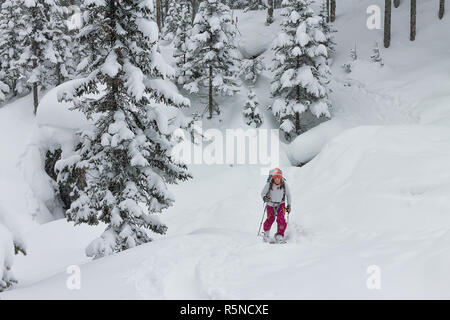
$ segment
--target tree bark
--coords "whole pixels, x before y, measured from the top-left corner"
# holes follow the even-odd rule
[[[159,31],[162,31],[161,18],[161,0],[156,0],[156,4],[157,12],[156,10],[157,19],[157,23]]]
[[[209,105],[208,103],[209,111],[209,119],[212,119],[213,109],[214,106],[212,105],[214,104],[213,97],[213,87],[212,83],[213,77],[213,68],[211,64],[209,67]]]
[[[35,82],[33,84],[33,93],[34,111],[34,115],[38,114],[37,113],[38,105],[39,104],[38,97],[38,84],[39,83]],[[37,67],[37,64],[34,65]]]
[[[273,23],[273,18],[274,4],[274,0],[268,0],[268,14],[266,23],[269,24]]]
[[[327,19],[327,23],[331,22],[330,21],[330,0],[326,0],[326,5]]]
[[[390,0],[385,0],[385,10],[384,29],[384,45],[385,49],[390,47],[391,33],[391,21],[392,5],[392,1]]]
[[[197,13],[199,5],[197,0],[191,0],[192,8],[192,23],[194,23],[195,17]]]
[[[411,0],[410,20],[410,40],[413,41],[415,40],[416,36],[416,0]]]
[[[397,8],[398,8],[401,2],[400,0],[394,0],[394,7]]]
[[[442,19],[444,17],[445,9],[445,0],[440,0],[439,9],[439,19]]]
[[[331,1],[330,4],[330,21],[333,22],[336,20],[336,0],[329,0]]]

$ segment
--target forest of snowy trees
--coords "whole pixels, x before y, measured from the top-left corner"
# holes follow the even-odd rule
[[[85,114],[91,125],[76,134],[77,144],[72,152],[57,159],[54,170],[58,184],[69,190],[66,217],[69,221],[94,225],[103,222],[107,227],[101,237],[93,241],[86,250],[88,257],[99,258],[152,241],[151,233],[164,234],[167,228],[157,216],[175,202],[169,186],[192,178],[187,167],[171,158],[171,150],[178,141],[174,131],[181,129],[192,133],[194,120],[199,116],[184,111],[200,97],[206,97],[204,121],[220,118],[224,107],[220,102],[242,90],[247,99],[241,110],[243,122],[250,128],[259,128],[265,120],[260,110],[267,107],[283,134],[283,141],[288,143],[309,129],[302,125],[302,118],[309,117],[321,122],[332,117],[333,102],[329,95],[331,77],[330,64],[334,53],[333,24],[339,17],[339,3],[335,0],[40,0],[3,0],[0,9],[0,104],[31,94],[34,100],[29,112],[37,114],[41,97],[50,89],[68,83],[58,94],[60,101],[70,102],[75,109]],[[232,10],[264,11],[267,25],[274,22],[274,9],[281,9],[281,32],[276,38],[271,49],[275,57],[271,66],[263,65],[258,56],[243,58],[236,45],[237,24]],[[390,48],[392,11],[401,6],[410,6],[410,41],[416,40],[416,16],[420,15],[415,0],[385,0],[384,16],[384,48]],[[260,106],[257,94],[252,88],[261,73],[268,69],[272,75],[269,88],[272,105]],[[10,286],[15,280],[10,274],[10,264],[0,265],[0,291]],[[159,44],[163,41],[174,46],[174,65],[168,65],[161,53]],[[81,11],[82,25],[78,28],[68,28],[72,5]],[[436,19],[443,19],[445,12],[445,0],[437,0]],[[378,46],[374,50],[373,60],[382,63]],[[0,231],[5,228],[0,219]],[[243,82],[250,90],[243,89]]]

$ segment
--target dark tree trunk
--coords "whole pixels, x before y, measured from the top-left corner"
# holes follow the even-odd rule
[[[400,0],[394,0],[394,7],[397,8],[398,8],[401,2]]]
[[[439,7],[439,19],[442,19],[444,17],[445,9],[445,0],[440,0]]]
[[[38,97],[38,85],[35,81],[35,83],[33,83],[33,93],[34,111],[34,115],[38,114],[37,113],[38,105],[39,104]],[[37,64],[35,64],[35,67],[37,67]]]
[[[392,1],[390,0],[385,0],[385,10],[384,29],[384,45],[385,49],[390,47],[391,33],[391,21],[392,5]]]
[[[331,1],[330,4],[330,21],[333,22],[336,20],[336,0],[329,0]]]
[[[199,5],[198,0],[191,0],[192,8],[192,23],[194,22],[196,14],[197,14],[198,9]]]
[[[326,5],[327,19],[327,23],[331,22],[330,21],[330,0],[326,0]]]
[[[413,41],[415,40],[416,36],[416,0],[411,0],[410,20],[410,40]]]
[[[213,68],[211,64],[209,67],[209,101],[208,105],[209,109],[209,119],[211,119],[213,114],[214,105],[213,96],[213,83],[212,85],[213,77]]]
[[[269,24],[273,23],[273,19],[274,5],[274,0],[268,0],[268,14],[266,23]]]
[[[157,12],[156,10],[157,20],[157,24],[160,32],[161,30],[162,32],[161,15],[161,0],[156,0],[156,4]]]

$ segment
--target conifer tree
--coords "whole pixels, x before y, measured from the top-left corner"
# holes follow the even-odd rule
[[[258,57],[251,59],[246,59],[242,61],[240,72],[240,76],[246,81],[253,85],[255,84],[258,78],[259,74],[265,70],[265,66],[263,65],[262,60]]]
[[[182,1],[184,0],[170,0],[167,15],[164,21],[163,35],[165,40],[173,40],[173,39],[178,28],[180,15],[181,5]]]
[[[94,63],[85,66],[85,78],[73,83],[73,87],[60,93],[59,98],[70,101],[91,120],[91,125],[79,132],[79,143],[74,153],[58,161],[55,166],[59,183],[69,184],[73,191],[71,195],[73,201],[67,213],[68,219],[77,223],[97,224],[102,221],[107,227],[103,234],[85,249],[88,256],[97,258],[140,245],[151,241],[150,231],[164,235],[167,229],[156,214],[172,205],[174,198],[167,186],[190,178],[186,166],[174,161],[171,155],[172,148],[177,141],[173,132],[180,128],[187,128],[193,123],[178,109],[189,105],[189,100],[178,94],[166,80],[174,75],[174,71],[164,60],[158,50],[158,25],[150,19],[154,7],[152,1],[130,0],[86,1],[83,9],[85,23],[80,32],[80,45],[96,48],[86,60]]]
[[[287,0],[283,3],[287,6],[283,10],[284,20],[282,24],[283,32],[276,38],[274,49],[275,55],[274,77],[271,88],[275,101],[271,108],[273,113],[280,123],[280,128],[285,134],[286,139],[291,140],[302,132],[300,121],[302,114],[308,111],[318,118],[322,116],[330,117],[328,93],[327,86],[330,72],[327,59],[328,53],[326,45],[327,39],[320,27],[322,18],[314,14],[310,0]]]
[[[187,63],[187,45],[189,37],[189,33],[192,27],[192,9],[189,0],[180,0],[180,7],[178,21],[178,26],[175,34],[174,43],[174,58],[176,63],[177,69],[176,82],[179,84],[184,84],[186,74],[183,70],[183,66]]]
[[[27,89],[26,76],[26,72],[18,62],[20,56],[23,50],[19,44],[20,31],[24,28],[22,17],[23,15],[23,9],[21,3],[16,0],[5,0],[0,7],[0,82],[3,83],[1,91],[3,91],[5,100],[9,96],[14,96],[26,93]],[[5,89],[7,85],[9,89]],[[10,93],[6,96],[5,94]]]
[[[239,90],[237,81],[238,69],[237,51],[234,42],[235,32],[235,28],[231,23],[231,13],[229,7],[221,3],[220,0],[206,0],[201,3],[199,10],[195,18],[194,25],[191,31],[188,46],[187,63],[183,66],[183,71],[186,75],[184,88],[191,93],[200,93],[201,88],[205,88],[208,92],[208,102],[209,118],[212,118],[214,112],[220,115],[220,109],[213,96],[217,94],[231,96]]]
[[[249,90],[248,95],[248,99],[245,105],[244,106],[243,114],[246,124],[252,127],[257,128],[261,126],[262,122],[262,116],[259,107],[259,103],[256,96],[255,92],[253,90]]]
[[[27,74],[27,81],[32,88],[33,93],[34,113],[37,112],[38,102],[38,92],[39,88],[44,89],[49,88],[55,85],[55,66],[64,62],[64,57],[61,53],[62,47],[58,48],[56,44],[61,44],[59,36],[63,34],[58,31],[64,23],[60,19],[64,11],[60,4],[60,0],[27,0],[24,4],[23,14],[20,25],[22,26],[19,39],[19,45],[23,51],[22,52],[17,63],[25,69]]]

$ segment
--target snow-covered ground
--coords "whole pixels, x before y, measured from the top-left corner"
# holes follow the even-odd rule
[[[450,48],[448,44],[449,14],[442,20],[437,19],[437,0],[420,0],[416,42],[410,42],[408,32],[409,5],[404,3],[393,11],[391,49],[382,49],[384,67],[369,60],[375,41],[382,47],[382,30],[368,30],[366,25],[368,1],[350,0],[338,3],[336,27],[336,54],[332,68],[334,76],[332,83],[333,119],[311,130],[283,149],[294,164],[309,162],[302,168],[282,163],[293,195],[293,208],[287,232],[289,243],[281,246],[264,244],[256,237],[262,213],[262,205],[259,195],[265,180],[257,166],[190,166],[195,179],[172,188],[177,202],[161,216],[169,227],[168,234],[151,243],[107,258],[91,261],[84,256],[84,247],[101,233],[103,227],[73,226],[64,220],[48,222],[55,214],[51,183],[43,170],[42,155],[37,144],[49,132],[36,124],[45,125],[45,114],[36,121],[32,115],[31,98],[26,97],[0,108],[0,204],[27,241],[28,256],[16,256],[13,271],[20,282],[14,289],[0,294],[1,299],[31,298],[82,299],[97,298],[194,299],[407,298],[450,298],[450,281],[447,275],[450,264],[450,109]],[[280,13],[277,9],[274,24],[269,27],[264,26],[265,12],[234,12],[239,18],[239,49],[244,56],[258,54],[269,48],[279,29]],[[241,112],[247,93],[246,87],[233,99],[222,99],[222,120],[204,121],[204,127],[235,128],[244,127]],[[263,107],[270,104],[270,71],[266,70],[254,88]],[[65,284],[70,275],[65,271],[70,264],[81,266],[81,290],[69,290]],[[372,276],[366,272],[374,265],[380,268],[381,290],[369,290],[366,282]],[[351,59],[347,55],[356,42],[358,58],[350,75],[344,72],[340,66]],[[276,127],[269,111],[264,111],[264,128]],[[271,65],[272,53],[269,49],[262,55],[267,66]],[[172,47],[162,47],[162,54],[170,56]],[[52,104],[54,92],[50,91],[45,102]],[[383,0],[370,1],[383,8]],[[61,122],[71,120],[63,112]],[[192,110],[202,110],[194,101]]]

